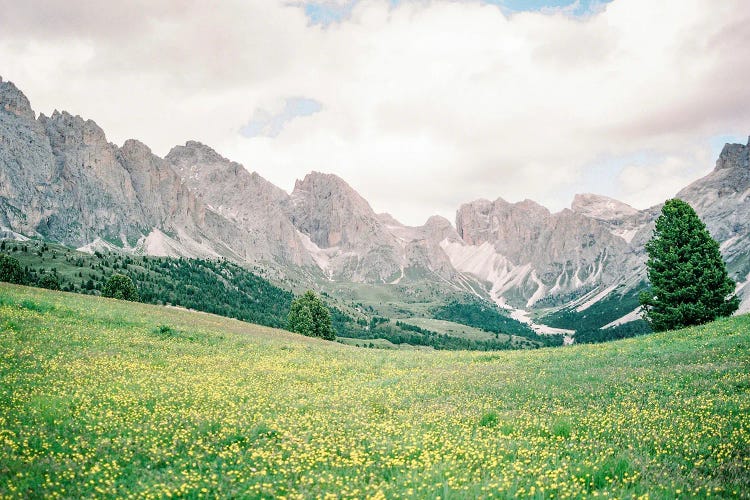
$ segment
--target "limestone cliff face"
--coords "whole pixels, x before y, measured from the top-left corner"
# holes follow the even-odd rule
[[[37,231],[48,237],[77,244],[84,244],[98,237],[116,241],[122,239],[134,244],[147,228],[145,215],[136,195],[129,173],[120,162],[119,147],[108,142],[102,129],[93,121],[55,111],[50,118],[41,114],[39,120],[51,145],[55,166],[50,181],[54,199],[61,202],[54,207],[55,211],[43,220]]]
[[[49,139],[45,134],[44,127],[35,120],[35,115],[26,98],[11,82],[3,82],[0,78],[0,225],[7,231],[13,231],[25,234],[36,234],[36,229],[53,201],[48,194],[51,179],[56,166]]]
[[[289,203],[289,195],[254,172],[250,173],[241,165],[225,158],[206,145],[190,140],[183,146],[174,147],[165,158],[190,191],[206,206],[208,211],[232,223],[240,232],[232,243],[233,247],[249,260],[262,260],[300,266],[313,266],[313,261],[307,252],[299,235],[285,213],[285,208]]]
[[[50,117],[42,115],[36,120],[25,96],[10,82],[2,82],[0,86],[0,126],[2,130],[2,149],[0,153],[0,175],[3,181],[0,190],[3,224],[21,232],[35,234],[76,246],[97,238],[137,240],[144,222],[143,212],[135,197],[135,193],[128,173],[118,161],[118,147],[107,142],[103,131],[94,123],[69,114],[56,112]]]
[[[398,284],[412,280],[455,281],[459,277],[439,243],[447,237],[458,238],[449,222],[441,217],[431,217],[423,227],[406,227],[388,214],[375,214],[368,202],[343,180],[335,175],[313,172],[297,182],[291,196],[287,210],[290,219],[301,233],[309,239],[308,247],[318,264],[330,279],[361,282]]]
[[[676,197],[689,202],[697,211],[714,237],[721,242],[732,240],[729,247],[735,247],[734,243],[747,237],[750,232],[750,175],[750,138],[749,145],[727,144],[723,149],[716,163],[715,169],[705,177],[696,181],[680,191]]]
[[[187,187],[176,172],[161,158],[157,156],[143,143],[132,139],[126,141],[119,150],[119,160],[129,175],[136,198],[143,210],[145,223],[151,227],[159,227],[172,231],[178,226],[190,224],[200,225],[205,222],[205,207]]]
[[[324,269],[330,278],[358,281],[389,282],[398,277],[404,264],[404,257],[397,240],[380,221],[370,206],[352,187],[335,175],[314,172],[297,181],[290,198],[287,213],[294,226],[311,240],[313,252],[320,252],[328,257]]]
[[[456,227],[463,244],[475,248],[474,253],[484,260],[470,259],[462,263],[460,259],[471,249],[450,247],[449,252],[455,256],[452,260],[459,270],[470,272],[491,283],[495,298],[520,307],[531,307],[541,302],[549,304],[564,302],[598,287],[611,285],[637,265],[628,253],[628,242],[612,232],[608,223],[580,212],[567,209],[553,215],[545,208],[530,200],[514,203],[499,199],[494,202],[480,200],[463,205],[457,212]],[[579,203],[573,207],[579,209],[583,200],[579,198]]]

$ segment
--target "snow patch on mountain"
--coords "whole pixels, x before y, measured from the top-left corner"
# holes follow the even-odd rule
[[[629,244],[631,243],[636,234],[640,231],[640,227],[634,227],[636,228],[624,229],[616,229],[611,231],[611,233],[623,239]]]
[[[589,299],[582,304],[576,307],[576,312],[581,312],[589,308],[609,295],[617,286],[617,284],[613,284],[606,288]]]
[[[639,307],[618,319],[607,324],[601,327],[600,329],[605,329],[625,324],[631,322],[636,321],[642,318],[642,311],[640,307]]]
[[[87,244],[77,248],[77,251],[93,254],[97,251],[115,251],[120,249],[118,247],[98,237],[95,240]]]

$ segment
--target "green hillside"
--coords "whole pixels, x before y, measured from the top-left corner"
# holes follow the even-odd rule
[[[59,245],[37,240],[18,242],[11,240],[0,240],[0,251],[16,258],[27,271],[30,283],[35,283],[44,273],[57,275],[62,290],[86,294],[100,294],[108,278],[116,273],[128,275],[135,283],[142,302],[161,305],[166,304],[212,313],[273,327],[284,327],[293,297],[292,293],[275,286],[257,274],[227,260],[194,259],[140,256],[117,252],[96,252],[92,254],[81,252]]]
[[[26,271],[29,284],[36,284],[43,276],[55,275],[63,291],[95,295],[101,294],[107,279],[115,273],[127,274],[135,283],[142,302],[161,305],[172,305],[278,328],[285,328],[293,294],[273,284],[260,275],[260,268],[250,270],[225,259],[196,259],[140,256],[117,251],[86,253],[59,245],[39,240],[26,241],[0,240],[0,252],[17,258]],[[535,348],[546,345],[559,345],[562,339],[552,336],[538,336],[530,328],[499,313],[494,306],[480,305],[475,301],[464,304],[470,315],[456,315],[463,303],[453,301],[450,305],[457,322],[472,325],[476,324],[488,331],[515,334],[512,341],[493,335],[480,339],[423,329],[417,331],[398,322],[382,318],[374,308],[366,309],[363,304],[345,305],[330,294],[322,292],[332,310],[333,324],[338,336],[368,340],[353,344],[368,346],[373,343],[428,347],[445,350],[497,350]],[[436,301],[432,314],[450,320],[451,314]],[[398,305],[398,293],[388,298]],[[344,293],[340,297],[349,297]]]
[[[685,331],[661,333],[605,344],[495,353],[450,351],[363,349],[314,339],[204,313],[0,284],[0,498],[155,497],[371,497],[375,498],[578,497],[748,497],[750,493],[750,316],[735,317]]]

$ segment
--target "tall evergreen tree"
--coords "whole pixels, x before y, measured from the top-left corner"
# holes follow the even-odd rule
[[[711,237],[704,224],[690,205],[680,199],[671,199],[666,202],[657,221],[653,236],[646,246],[649,257],[647,264],[651,291],[641,293],[640,300],[644,317],[654,331],[677,329],[712,321],[717,318],[731,315],[739,307],[739,299],[734,295],[735,283],[728,275],[725,264],[721,256],[718,243]]]
[[[312,290],[308,290],[302,296],[297,298],[292,302],[288,318],[288,327],[291,331],[314,337],[319,337],[329,340],[335,340],[335,332],[332,327],[330,312],[327,307],[323,302]]]

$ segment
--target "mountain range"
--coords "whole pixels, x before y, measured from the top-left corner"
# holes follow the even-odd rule
[[[597,307],[611,309],[605,314],[596,314],[595,328],[616,326],[637,319],[635,294],[645,284],[645,248],[661,206],[638,210],[617,200],[593,194],[576,194],[570,208],[554,213],[534,201],[476,200],[459,206],[454,223],[435,215],[418,227],[405,226],[388,214],[376,214],[366,200],[337,175],[314,172],[304,176],[289,193],[195,140],[175,147],[162,159],[143,143],[130,139],[120,147],[107,141],[104,131],[93,121],[63,112],[36,115],[25,95],[13,83],[0,79],[0,237],[24,238],[37,237],[86,250],[113,248],[143,254],[194,257],[221,257],[283,276],[299,286],[313,285],[340,295],[343,300],[371,292],[409,302],[440,300],[456,294],[469,294],[494,302],[525,322],[530,314],[563,329],[571,329]],[[725,145],[712,172],[675,194],[693,206],[719,243],[742,300],[741,311],[750,312],[750,142]]]

